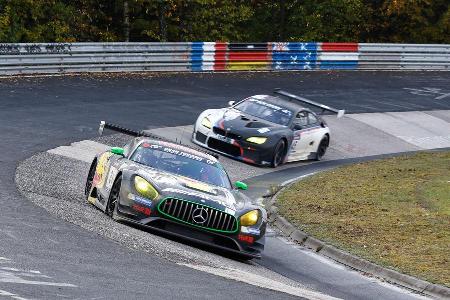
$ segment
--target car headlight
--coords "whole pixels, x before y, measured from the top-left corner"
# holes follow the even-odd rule
[[[134,183],[136,191],[142,196],[153,200],[157,198],[159,195],[157,191],[148,181],[143,178],[139,176],[135,176],[134,179]]]
[[[242,226],[250,226],[254,225],[258,222],[259,216],[259,211],[257,210],[253,210],[251,211],[250,211],[240,217],[240,222]]]
[[[201,120],[201,124],[205,127],[209,129],[211,129],[212,125],[211,121],[207,118],[209,117],[204,117],[202,121]]]
[[[246,141],[256,144],[262,144],[266,142],[267,138],[265,137],[250,137],[246,139]]]

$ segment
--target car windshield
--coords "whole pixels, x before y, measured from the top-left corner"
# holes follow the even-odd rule
[[[174,148],[157,144],[152,144],[143,142],[136,150],[131,157],[130,160],[149,166],[156,169],[187,177],[213,185],[230,189],[231,185],[228,176],[220,163]]]
[[[292,117],[293,113],[292,111],[286,108],[254,98],[249,98],[233,107],[247,114],[258,117],[267,121],[281,125],[286,126],[288,125]]]

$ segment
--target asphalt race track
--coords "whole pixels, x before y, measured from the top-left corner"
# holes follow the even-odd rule
[[[178,75],[133,76],[57,77],[0,79],[0,121],[2,148],[0,175],[0,201],[2,208],[0,219],[0,295],[6,299],[36,299],[79,298],[84,299],[213,298],[270,298],[281,299],[302,296],[307,298],[384,299],[407,299],[417,297],[406,291],[363,276],[289,243],[272,232],[264,256],[261,260],[246,264],[188,244],[183,244],[113,222],[81,201],[80,189],[88,166],[88,162],[45,151],[77,141],[94,139],[101,144],[116,145],[124,141],[123,136],[110,136],[98,139],[96,133],[100,119],[135,127],[176,134],[184,126],[192,124],[202,109],[220,107],[230,100],[237,100],[249,95],[268,93],[276,86],[337,108],[343,108],[356,115],[352,120],[368,124],[377,120],[363,113],[393,112],[424,117],[419,111],[439,111],[425,114],[449,123],[450,97],[450,74],[443,72],[306,72],[297,73],[190,74]],[[328,160],[317,164],[299,163],[285,167],[292,178],[332,164],[334,159],[430,148],[437,140],[446,145],[447,130],[441,136],[427,129],[431,137],[395,140],[395,147],[373,152],[369,146],[350,147],[349,141],[330,151]],[[273,170],[255,168],[229,161],[228,169],[241,168],[255,187],[283,177],[266,173]],[[20,165],[17,176],[19,186],[33,202],[18,192],[15,180],[16,168]],[[68,148],[76,158],[80,148]],[[21,177],[24,171],[35,176]],[[344,138],[347,132],[337,129]],[[389,133],[386,128],[378,137]],[[345,125],[352,129],[353,123]]]

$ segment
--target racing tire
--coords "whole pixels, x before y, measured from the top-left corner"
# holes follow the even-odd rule
[[[97,165],[96,160],[92,162],[88,175],[86,180],[85,189],[85,196],[87,200],[89,196],[89,194],[91,191],[96,170]]]
[[[318,161],[320,161],[325,154],[327,149],[329,145],[329,140],[328,136],[324,136],[326,137],[323,137],[317,149],[315,160]]]
[[[117,203],[119,199],[121,184],[122,179],[120,175],[114,182],[114,183],[111,189],[106,207],[105,212],[108,216],[113,217],[114,214],[117,207]]]
[[[281,139],[277,144],[275,148],[271,164],[271,167],[275,168],[281,164],[282,164],[284,159],[286,147],[286,143],[284,139]]]
[[[242,254],[238,255],[235,256],[236,259],[241,261],[242,262],[246,263],[252,260],[253,260],[254,257]]]

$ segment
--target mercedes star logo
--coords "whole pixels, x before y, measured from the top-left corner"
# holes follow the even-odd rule
[[[208,213],[206,209],[199,207],[194,210],[192,214],[193,221],[198,224],[202,224],[206,222],[208,218]]]

